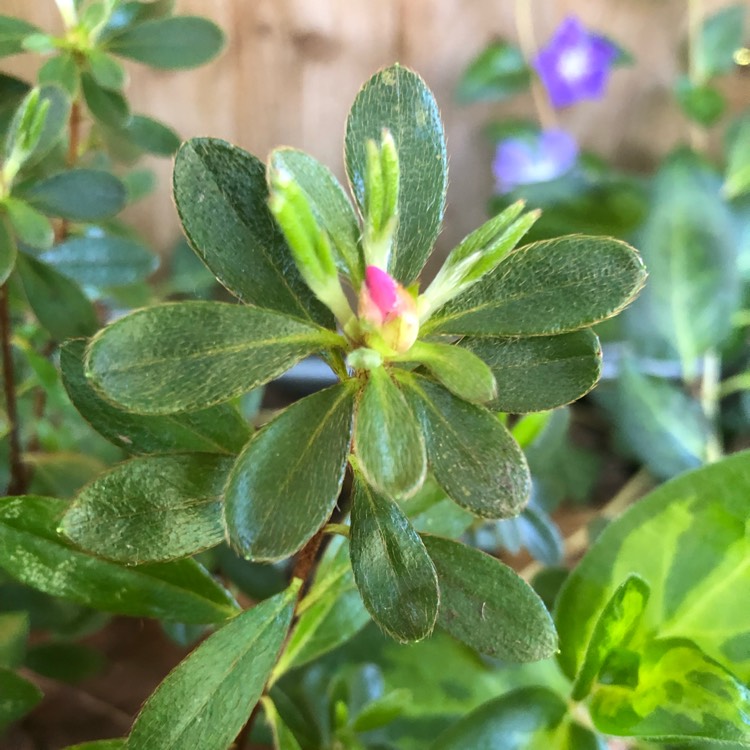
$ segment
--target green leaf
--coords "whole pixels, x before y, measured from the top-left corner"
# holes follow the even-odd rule
[[[22,43],[24,38],[29,35],[36,33],[43,33],[40,28],[19,18],[7,16],[0,16],[0,57],[8,56],[17,54],[23,51]]]
[[[325,348],[334,335],[323,329],[271,311],[240,305],[215,302],[190,301],[166,304],[136,311],[108,326],[89,343],[85,373],[106,397],[132,411],[149,414],[161,414],[205,408],[241,395],[282,373],[305,356]]]
[[[552,336],[538,336],[526,338],[494,337],[463,338],[459,345],[476,355],[489,365],[497,383],[497,396],[491,404],[493,410],[511,413],[524,413],[552,409],[574,401],[584,395],[596,385],[601,373],[601,348],[597,337],[590,329]]]
[[[274,669],[272,683],[287,671],[302,666],[345,643],[360,631],[370,620],[356,586],[350,561],[348,543],[343,537],[333,537],[318,567],[312,586],[297,608],[298,618],[283,653]]]
[[[422,334],[437,332],[489,336],[536,336],[578,330],[615,315],[633,300],[643,286],[646,274],[638,254],[626,243],[609,238],[590,237],[575,235],[530,244],[511,252],[495,269],[467,291],[440,308],[422,327]]]
[[[146,21],[170,16],[174,12],[175,0],[149,0],[145,2],[134,0],[122,0],[116,4],[105,28],[100,33],[100,39],[106,39],[126,28]]]
[[[737,3],[723,8],[707,17],[703,23],[693,52],[698,76],[702,81],[715,75],[731,72],[734,68],[733,53],[742,46],[746,6],[742,3]]]
[[[354,445],[358,466],[370,485],[379,492],[391,497],[410,496],[420,488],[426,476],[426,462],[425,443],[419,424],[400,391],[384,368],[380,367],[369,371],[368,379],[359,397],[354,437]]]
[[[438,625],[455,637],[481,653],[510,661],[536,661],[551,656],[557,650],[557,640],[552,620],[541,600],[531,587],[510,568],[491,556],[455,541],[424,534],[423,540],[437,571],[440,588],[440,607]]]
[[[355,581],[367,609],[375,621],[389,636],[402,643],[420,640],[431,634],[437,618],[440,596],[435,569],[422,541],[400,509],[392,500],[379,494],[358,478],[355,483],[351,520],[350,554]]]
[[[16,612],[0,613],[0,668],[14,668],[19,666],[23,663],[29,632],[29,616],[27,612]]]
[[[528,89],[531,79],[531,72],[520,50],[516,47],[503,41],[498,40],[489,44],[469,65],[459,82],[457,90],[458,101],[465,104],[482,101],[502,101]]]
[[[110,38],[107,42],[107,48],[111,53],[138,61],[155,68],[164,69],[184,69],[197,67],[211,60],[221,52],[225,43],[225,36],[217,25],[205,18],[186,16],[180,16],[146,21],[130,27]]]
[[[247,559],[269,561],[282,559],[298,551],[329,518],[335,506],[342,485],[351,438],[354,403],[354,394],[350,383],[334,386],[307,397],[289,407],[254,435],[237,460],[228,480],[225,493],[225,519],[231,544]]]
[[[0,138],[4,139],[17,110],[31,89],[28,83],[15,77],[0,73]]]
[[[35,685],[11,671],[0,667],[0,732],[8,726],[28,713],[42,700],[43,694]],[[0,34],[3,29],[0,25]],[[2,38],[0,38],[0,44],[2,44]]]
[[[97,232],[84,236],[70,238],[55,246],[53,250],[40,256],[42,260],[60,272],[83,286],[103,288],[129,285],[145,279],[157,268],[159,258],[140,243],[124,237]]]
[[[127,100],[117,91],[101,86],[90,73],[83,72],[81,76],[82,90],[86,104],[93,117],[104,125],[114,128],[119,128],[126,125],[130,117],[130,110]]]
[[[475,521],[474,517],[451,501],[442,489],[429,474],[420,490],[405,503],[403,508],[416,531],[454,538],[460,537]]]
[[[24,253],[19,253],[17,260],[17,265],[26,296],[34,314],[55,340],[60,341],[70,338],[92,335],[98,328],[98,320],[94,309],[79,287],[72,281],[63,276],[46,264],[39,261]]]
[[[396,143],[400,170],[400,182],[398,204],[398,224],[388,270],[401,284],[408,285],[416,279],[431,251],[440,229],[444,211],[447,180],[447,159],[442,124],[434,97],[422,79],[414,72],[397,64],[380,71],[365,84],[356,97],[347,121],[345,144],[346,169],[360,212],[365,213],[366,142],[371,139],[380,144],[383,129],[387,127]]]
[[[251,436],[247,424],[234,407],[227,405],[218,405],[209,409],[175,415],[153,416],[132,414],[115,406],[101,398],[85,377],[84,362],[86,343],[82,338],[65,342],[60,351],[60,365],[64,387],[75,407],[94,429],[111,442],[130,453],[172,453],[181,452],[238,453]]]
[[[54,241],[54,231],[49,220],[41,213],[24,201],[10,197],[6,197],[2,204],[7,213],[8,218],[19,240],[32,248],[45,250],[50,248]]]
[[[65,52],[48,59],[41,67],[38,74],[39,85],[52,85],[61,87],[71,98],[76,97],[79,91],[80,82],[79,71],[74,54]]]
[[[267,205],[268,195],[265,165],[252,155],[221,140],[203,138],[187,141],[177,153],[174,170],[174,197],[183,227],[192,246],[216,277],[228,290],[242,301],[333,326],[333,316],[312,294],[297,270],[290,251]]]
[[[119,91],[125,86],[127,78],[125,70],[119,62],[109,55],[96,48],[89,50],[86,57],[91,75],[95,82],[104,89]]]
[[[750,189],[750,112],[746,112],[736,125],[736,131],[728,150],[727,165],[722,192],[727,198],[732,199],[748,193]]]
[[[136,458],[116,466],[85,487],[62,518],[61,530],[74,544],[92,554],[126,564],[137,565],[147,562],[161,562],[190,556],[219,544],[224,537],[221,514],[223,488],[232,465],[232,458],[203,454],[171,456],[155,456]]]
[[[642,296],[625,317],[631,337],[646,355],[663,357],[675,353],[682,359],[685,378],[694,377],[695,359],[708,349],[720,346],[732,330],[731,317],[740,304],[740,277],[737,271],[737,249],[736,232],[729,209],[720,195],[721,180],[711,167],[689,152],[681,151],[666,161],[656,175],[650,212],[637,240],[651,276]]]
[[[718,89],[708,84],[695,84],[686,76],[681,76],[675,84],[675,93],[678,101],[685,115],[694,122],[707,128],[716,124],[725,112],[727,104],[726,99]]]
[[[351,725],[355,732],[368,732],[387,725],[394,721],[407,711],[411,695],[407,689],[396,689],[372,700],[361,709],[352,720]]]
[[[68,746],[63,750],[125,750],[127,740],[124,738],[117,738],[119,739],[101,740],[77,744],[73,746]]]
[[[16,262],[17,254],[17,245],[14,235],[9,231],[9,227],[5,217],[0,216],[0,284],[4,284],[12,272]]]
[[[71,452],[54,452],[48,453],[40,451],[27,456],[26,460],[33,472],[32,493],[39,495],[48,494],[63,498],[71,498],[88,482],[105,469],[105,464],[99,459],[94,456]]]
[[[436,479],[453,501],[475,515],[484,518],[502,518],[516,516],[529,498],[530,478],[523,454],[511,435],[495,416],[481,407],[461,400],[439,385],[421,377],[402,377],[406,388],[405,393],[408,402],[421,422],[426,444],[429,465]]]
[[[551,750],[566,747],[555,742],[558,728],[566,717],[567,705],[561,697],[547,688],[539,687],[525,687],[495,698],[464,717],[445,732],[430,746],[430,750],[490,750],[497,748],[505,750]],[[579,746],[570,746],[571,750],[585,750]]]
[[[140,148],[149,153],[165,157],[172,157],[177,152],[181,142],[179,135],[171,128],[145,115],[133,115],[125,126],[124,130],[126,137]]]
[[[300,746],[292,732],[283,721],[270,698],[266,697],[260,699],[263,705],[265,716],[272,729],[274,740],[274,746],[275,750],[301,750]]]
[[[750,453],[743,452],[681,476],[657,488],[605,528],[565,584],[558,599],[556,619],[561,644],[560,663],[565,673],[572,679],[580,669],[599,616],[621,582],[631,574],[641,576],[652,588],[639,631],[661,638],[689,638],[710,657],[730,668],[743,681],[750,679],[750,627],[745,613],[750,610],[750,539],[745,532],[750,515]]]
[[[128,750],[148,750],[172,748],[199,748],[203,750],[226,750],[243,726],[261,695],[268,677],[282,647],[292,618],[298,585],[293,585],[289,590],[262,602],[234,618],[200,645],[171,672],[147,701],[136,719],[127,743]]]
[[[45,593],[105,611],[133,616],[160,618],[193,624],[219,622],[235,614],[238,608],[227,592],[217,584],[205,570],[192,560],[127,568],[77,551],[57,533],[59,519],[68,507],[65,501],[35,496],[26,496],[0,499],[0,568],[23,583]]]
[[[650,588],[645,580],[636,575],[631,575],[620,585],[606,604],[597,621],[588,644],[583,663],[576,677],[571,696],[573,700],[580,701],[589,694],[600,671],[610,653],[616,648],[627,646],[640,620],[649,598]]]
[[[492,400],[497,396],[497,387],[495,377],[482,356],[454,345],[417,341],[403,357],[405,360],[417,362],[426,366],[433,376],[455,395],[467,401],[483,403]]]
[[[107,661],[101,653],[88,646],[76,643],[56,642],[48,642],[30,646],[24,665],[37,674],[59,681],[69,683],[76,683],[103,671]]]
[[[744,746],[750,745],[750,691],[733,675],[713,659],[709,658],[688,639],[667,639],[653,641],[642,650],[637,668],[637,685],[632,688],[620,684],[604,685],[596,690],[591,701],[591,715],[598,730],[607,734],[670,740],[697,737],[731,742],[738,741]]]
[[[37,181],[18,195],[48,215],[68,219],[74,221],[94,221],[115,215],[124,207],[126,198],[125,187],[117,177],[105,171],[90,169],[72,169]]]
[[[289,174],[300,187],[311,206],[318,223],[329,238],[338,256],[340,270],[349,275],[356,289],[363,279],[363,261],[359,247],[360,228],[352,206],[342,187],[328,168],[304,152],[290,148],[280,148],[271,152],[268,162],[271,170],[280,170]]]

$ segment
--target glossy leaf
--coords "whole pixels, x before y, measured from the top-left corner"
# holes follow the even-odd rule
[[[95,555],[132,565],[183,558],[218,545],[223,539],[221,508],[224,486],[233,459],[203,454],[136,458],[121,464],[101,475],[83,489],[62,519],[61,530],[77,546]]]
[[[270,311],[241,305],[213,302],[192,301],[166,304],[136,311],[110,325],[90,342],[86,360],[86,375],[106,397],[132,411],[149,414],[161,414],[205,408],[241,395],[282,373],[305,356],[326,347],[333,334],[310,324]]]
[[[430,750],[492,750],[499,748],[511,750],[564,750],[554,741],[558,728],[566,716],[567,708],[565,701],[557,694],[544,687],[525,687],[500,696],[484,704],[453,725],[430,746]],[[574,750],[585,750],[577,746]]]
[[[298,272],[290,251],[268,208],[268,190],[265,165],[249,153],[218,139],[200,138],[187,141],[177,153],[173,179],[174,197],[184,230],[193,248],[217,278],[228,290],[242,301],[329,325],[333,325],[331,313],[316,300]]]
[[[511,413],[524,413],[552,409],[578,399],[594,387],[601,375],[601,348],[597,337],[589,328],[574,332],[552,336],[538,336],[525,338],[507,337],[468,337],[461,340],[460,346],[476,355],[489,365],[497,383],[497,396],[491,404],[491,409]]]
[[[14,668],[19,666],[23,663],[29,632],[29,614],[23,611],[12,612],[0,613],[0,668]]]
[[[72,281],[63,276],[46,264],[24,253],[18,255],[17,264],[24,291],[34,314],[41,323],[58,342],[69,338],[93,335],[99,326],[95,310],[80,288]]]
[[[346,167],[352,190],[362,213],[364,213],[365,193],[366,142],[371,139],[380,142],[384,127],[389,130],[397,147],[400,172],[398,208],[398,225],[388,269],[400,283],[407,285],[416,279],[433,247],[442,223],[447,182],[447,159],[442,124],[434,97],[422,79],[414,72],[397,64],[380,71],[365,84],[356,97],[347,120],[345,144]]]
[[[419,536],[395,503],[372,489],[359,478],[355,483],[351,520],[350,552],[355,581],[366,607],[377,624],[389,635],[401,643],[420,640],[431,634],[437,618],[440,596],[435,568]]]
[[[370,485],[378,491],[391,497],[409,496],[419,489],[425,478],[427,465],[424,440],[420,426],[402,394],[385,369],[381,367],[370,371],[368,379],[359,398],[355,425],[354,444],[359,468]]]
[[[40,256],[42,260],[60,272],[83,286],[102,288],[128,285],[146,279],[156,268],[159,259],[141,243],[122,237],[101,233],[85,236],[73,237],[55,246],[53,250]]]
[[[350,445],[354,402],[354,394],[350,384],[334,386],[307,397],[289,407],[254,435],[237,460],[228,480],[225,493],[225,520],[230,542],[246,559],[271,561],[282,559],[298,551],[329,518],[335,506],[342,484]]]
[[[311,206],[318,222],[329,238],[338,257],[341,270],[349,274],[356,289],[363,279],[363,261],[359,247],[360,228],[351,203],[343,189],[329,169],[309,155],[299,150],[288,148],[281,148],[273,151],[269,158],[269,169],[286,172],[298,184]]]
[[[21,242],[31,247],[40,250],[48,250],[54,242],[54,230],[48,218],[24,201],[10,197],[3,200],[3,206],[6,210],[8,219],[16,235]]]
[[[299,585],[293,585],[288,591],[273,597],[240,614],[206,640],[173,670],[145,703],[132,728],[127,744],[128,750],[153,750],[157,748],[200,748],[204,750],[226,750],[247,720],[263,691],[266,681],[285,639],[291,620]]]
[[[3,15],[0,18],[0,57],[8,56],[20,53],[23,51],[22,43],[25,37],[35,33],[40,33],[43,31],[36,26],[22,19]]]
[[[343,537],[334,537],[327,549],[318,567],[312,586],[297,608],[298,618],[283,653],[274,669],[272,682],[289,670],[306,664],[348,641],[371,620],[365,609],[355,583],[349,556],[349,544]]]
[[[71,169],[34,182],[35,183],[20,195],[45,214],[75,221],[94,221],[110,217],[119,212],[125,206],[126,192],[121,180],[106,171],[90,169]]]
[[[527,89],[531,81],[531,72],[521,52],[518,48],[503,41],[493,41],[477,57],[472,60],[459,82],[457,93],[460,102],[467,103],[482,101],[503,101]]]
[[[0,284],[4,283],[10,275],[15,265],[17,254],[17,246],[15,238],[11,232],[7,222],[4,217],[0,217]]]
[[[564,585],[557,606],[556,621],[561,643],[560,664],[571,679],[581,667],[598,618],[621,582],[630,574],[641,576],[652,588],[643,616],[641,630],[662,638],[689,638],[709,657],[727,665],[742,681],[750,679],[750,628],[744,614],[750,607],[750,543],[745,530],[750,514],[750,453],[744,452],[683,475],[657,488],[604,529]]]
[[[628,244],[612,239],[577,235],[534,243],[511,252],[495,269],[467,291],[442,307],[424,325],[421,331],[488,336],[535,336],[561,333],[581,329],[615,315],[633,300],[643,286],[646,274],[638,254]]]
[[[538,595],[513,570],[496,559],[476,549],[448,539],[425,535],[423,540],[437,571],[441,595],[438,625],[452,635],[481,653],[510,661],[535,661],[551,656],[557,649],[557,640],[552,620]]]
[[[177,16],[146,21],[130,26],[108,39],[106,47],[111,53],[132,59],[155,68],[164,69],[183,69],[197,67],[211,60],[219,54],[225,43],[225,36],[216,24],[205,18],[186,16]]]
[[[24,678],[9,670],[0,667],[0,731],[4,730],[7,726],[19,719],[29,712],[42,700],[43,694],[36,686]]]
[[[458,399],[439,385],[425,378],[409,376],[404,382],[407,401],[421,422],[426,442],[428,463],[437,481],[454,502],[477,516],[487,518],[503,518],[517,515],[528,500],[530,491],[530,479],[525,459],[520,449],[508,431],[493,414],[483,408]]]
[[[181,142],[179,135],[172,129],[164,124],[144,115],[133,115],[130,120],[126,123],[125,132],[128,138],[140,148],[152,154],[165,157],[172,157],[177,151]]]
[[[75,407],[94,429],[117,446],[130,453],[174,453],[181,452],[238,453],[248,440],[251,434],[247,424],[234,407],[227,405],[219,405],[203,410],[173,415],[152,416],[132,414],[106,401],[93,389],[84,372],[85,339],[76,339],[65,343],[60,349],[60,365],[64,387]]]
[[[90,73],[82,73],[81,78],[82,90],[87,107],[93,117],[104,125],[114,128],[120,128],[127,124],[130,114],[129,104],[122,94],[109,88],[104,88]]]
[[[430,342],[417,341],[414,345],[402,358],[418,362],[426,367],[438,381],[455,395],[464,400],[481,403],[490,401],[497,396],[497,387],[494,375],[482,356],[476,356],[474,352],[453,345]]]
[[[587,648],[582,667],[576,677],[571,696],[574,700],[581,701],[590,692],[596,678],[610,653],[616,648],[626,647],[636,628],[646,606],[650,592],[650,588],[644,579],[632,574],[620,585],[605,606],[597,621]]]
[[[217,584],[205,570],[192,560],[128,568],[77,551],[57,533],[59,519],[68,507],[66,502],[50,498],[27,496],[0,499],[0,568],[23,583],[45,593],[105,611],[133,616],[160,618],[188,623],[219,622],[235,614],[237,609],[229,594]]]

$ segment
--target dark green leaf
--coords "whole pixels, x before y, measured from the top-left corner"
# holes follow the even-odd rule
[[[55,246],[53,250],[39,257],[64,275],[84,286],[100,288],[129,285],[146,278],[155,270],[159,258],[138,242],[114,235],[97,233],[84,236],[70,238]]]
[[[219,544],[224,536],[221,515],[223,489],[233,459],[203,454],[135,458],[113,468],[85,487],[64,515],[61,525],[61,531],[78,546],[93,554],[122,563],[137,565],[146,562],[159,562],[190,556]]]
[[[23,52],[22,42],[25,37],[37,33],[42,33],[42,30],[36,26],[22,19],[8,16],[0,16],[0,57],[9,56]]]
[[[401,643],[421,640],[431,633],[436,621],[440,596],[435,568],[420,538],[400,509],[392,500],[377,493],[360,478],[355,481],[351,523],[350,552],[355,581],[366,607],[377,624],[389,635]]]
[[[123,67],[119,62],[109,55],[96,48],[87,52],[87,60],[91,75],[96,83],[104,89],[119,91],[125,86],[127,76]]]
[[[271,311],[240,305],[215,302],[190,301],[166,304],[134,312],[105,328],[89,345],[86,363],[86,373],[105,396],[137,413],[161,414],[205,408],[241,395],[282,373],[305,356],[326,347],[335,335],[323,329]]]
[[[77,551],[57,533],[59,519],[68,507],[66,502],[50,498],[27,496],[0,499],[0,568],[23,583],[43,592],[101,610],[134,616],[161,618],[188,623],[219,622],[235,614],[238,609],[229,594],[217,584],[205,570],[192,560],[127,568]]]
[[[150,66],[161,69],[181,69],[197,67],[211,60],[221,52],[225,42],[224,34],[214,23],[205,18],[185,16],[174,17],[146,21],[130,27],[110,38],[107,43],[107,49],[114,54],[132,59]]]
[[[746,112],[740,120],[735,125],[734,139],[729,143],[725,180],[721,191],[726,197],[731,199],[746,194],[750,189],[750,112]]]
[[[0,215],[0,284],[4,284],[7,279],[10,275],[15,265],[17,256],[17,244],[14,236],[11,232],[5,217]]]
[[[370,371],[369,376],[359,399],[354,437],[354,445],[359,467],[370,485],[380,492],[391,497],[410,496],[419,489],[426,476],[426,462],[425,445],[420,426],[400,391],[384,368],[380,367]]]
[[[707,84],[695,85],[687,76],[683,76],[675,83],[675,93],[678,101],[685,115],[691,120],[705,127],[710,127],[718,122],[726,110],[727,103],[721,92],[716,88]]]
[[[360,710],[352,720],[351,725],[356,732],[366,732],[374,730],[389,724],[407,712],[411,695],[409,691],[404,689],[396,689],[371,701]]]
[[[619,586],[602,611],[597,621],[588,644],[584,661],[576,677],[571,696],[573,700],[580,701],[588,695],[606,659],[615,648],[626,647],[638,624],[645,608],[650,594],[650,588],[646,581],[636,575],[631,575]]]
[[[459,345],[474,353],[488,364],[497,382],[497,397],[490,408],[509,413],[522,413],[552,409],[576,400],[593,388],[599,379],[601,371],[601,348],[597,337],[590,329],[552,336],[538,336],[526,338],[492,337],[464,338]]]
[[[127,740],[124,738],[117,738],[119,739],[101,740],[79,744],[72,746],[68,746],[63,750],[125,750]]]
[[[482,101],[502,101],[528,89],[531,79],[531,72],[521,52],[518,48],[503,41],[495,41],[488,45],[469,65],[459,82],[457,95],[460,102],[467,103]]]
[[[459,399],[436,383],[420,377],[409,377],[405,380],[407,401],[421,422],[426,444],[428,461],[436,479],[452,500],[475,515],[487,518],[503,518],[517,515],[529,498],[530,479],[524,455],[511,435],[495,416],[483,408]]]
[[[103,655],[90,647],[81,644],[61,642],[47,642],[30,647],[24,665],[37,674],[59,681],[69,683],[77,683],[102,671],[105,666],[106,661]]]
[[[42,700],[43,694],[35,685],[11,671],[0,667],[0,733],[12,723],[21,718],[30,711]]]
[[[100,38],[105,39],[127,27],[149,20],[157,19],[172,15],[176,0],[150,0],[146,1],[132,0],[125,0],[118,3],[111,15],[106,26],[102,31]]]
[[[474,517],[451,501],[442,489],[429,474],[420,491],[403,503],[403,508],[416,531],[454,538],[460,537],[475,521]]]
[[[283,236],[267,206],[268,194],[265,165],[252,155],[221,140],[203,138],[186,141],[177,153],[174,171],[174,197],[184,230],[193,248],[224,286],[242,301],[326,324],[333,325],[330,311],[315,299],[299,273]]]
[[[510,568],[498,560],[475,549],[451,540],[425,535],[423,540],[437,571],[440,588],[440,606],[438,625],[463,642],[482,653],[511,661],[535,661],[551,656],[557,650],[557,640],[553,623],[542,601],[529,585]]]
[[[126,198],[125,188],[118,178],[105,171],[90,169],[72,169],[43,179],[28,187],[20,196],[48,215],[78,221],[94,221],[115,215],[124,207]]]
[[[476,356],[475,352],[465,350],[453,345],[418,341],[402,358],[406,360],[418,362],[426,366],[433,376],[455,395],[465,400],[480,403],[489,401],[497,397],[497,387],[493,373],[483,359],[482,355]]]
[[[174,130],[164,124],[144,115],[133,115],[126,125],[124,130],[128,139],[147,152],[161,156],[170,157],[174,155],[180,146],[180,137]]]
[[[88,73],[82,73],[81,78],[82,90],[86,104],[93,117],[104,125],[114,128],[124,127],[130,117],[130,110],[127,100],[119,92],[103,87]]]
[[[363,261],[359,247],[360,228],[352,206],[343,189],[329,169],[309,155],[299,150],[288,148],[281,148],[273,151],[269,158],[269,168],[283,171],[289,174],[300,187],[311,206],[320,227],[325,231],[338,255],[338,266],[349,275],[356,289],[363,279]]]
[[[349,557],[348,543],[341,537],[335,537],[331,542],[317,570],[315,579],[309,591],[297,608],[298,619],[282,655],[273,671],[272,682],[289,670],[303,665],[343,644],[359,632],[370,620],[356,586]]]
[[[366,142],[370,139],[380,142],[383,129],[387,128],[393,137],[398,153],[400,176],[398,207],[398,226],[389,263],[389,271],[401,284],[408,285],[416,279],[433,247],[442,222],[447,182],[447,159],[442,124],[434,97],[422,79],[414,72],[397,64],[384,69],[371,78],[358,93],[349,115],[346,129],[345,152],[347,173],[360,210],[364,213],[366,152]]]
[[[58,342],[64,339],[92,335],[98,328],[98,320],[94,309],[79,287],[72,281],[63,276],[49,266],[21,252],[18,257],[17,264],[26,297],[35,315],[39,321]]]
[[[646,273],[638,254],[627,243],[598,237],[570,236],[527,245],[512,252],[489,274],[463,294],[444,305],[423,326],[422,333],[432,332],[498,336],[531,336],[562,333],[583,328],[615,315],[633,300],[644,284]]]
[[[742,3],[737,3],[720,9],[706,18],[700,30],[695,48],[692,53],[695,57],[695,64],[699,78],[705,80],[715,75],[730,72],[734,67],[733,53],[742,46],[746,6]]]
[[[29,84],[22,80],[2,73],[0,73],[0,140],[4,140],[6,133],[15,114],[18,108],[30,90]]]
[[[560,663],[567,676],[574,677],[581,667],[598,618],[621,582],[631,574],[641,576],[652,588],[637,637],[646,632],[662,638],[689,638],[707,655],[728,667],[743,681],[750,679],[750,625],[745,613],[750,610],[750,539],[745,532],[750,515],[750,453],[743,452],[681,476],[657,488],[605,528],[564,585],[557,604],[556,621],[561,641]]]
[[[637,684],[632,688],[617,684],[600,686],[594,693],[591,703],[591,715],[598,730],[606,734],[669,740],[694,737],[741,743],[745,746],[750,745],[750,695],[747,687],[717,662],[707,656],[688,639],[667,639],[653,641],[643,649],[637,668]]]
[[[19,666],[23,663],[29,632],[29,617],[27,612],[18,611],[0,614],[0,668],[14,668]]]
[[[209,409],[174,415],[155,416],[131,414],[102,399],[87,380],[84,371],[85,340],[77,339],[66,343],[60,350],[60,361],[63,383],[73,404],[94,429],[116,445],[130,453],[168,453],[183,452],[238,453],[250,438],[250,429],[234,407],[227,405],[218,405]]]
[[[47,217],[22,200],[9,197],[2,202],[9,220],[19,240],[32,248],[44,250],[49,249],[54,241],[54,232],[51,224]]]
[[[71,98],[75,97],[78,93],[80,83],[79,74],[79,70],[73,54],[67,53],[61,53],[47,60],[40,69],[38,74],[38,78],[40,85],[55,85],[61,87]]]
[[[230,475],[225,492],[225,518],[230,541],[246,558],[256,560],[276,560],[285,558],[300,549],[331,515],[340,492],[350,445],[354,402],[354,394],[350,383],[332,387],[305,398],[289,407],[256,434],[239,457]]]
[[[299,585],[293,585],[288,591],[273,597],[240,614],[206,640],[170,673],[144,705],[133,726],[127,745],[129,750],[149,750],[173,748],[194,748],[202,750],[226,750],[249,717],[261,694],[287,634]]]
[[[546,688],[538,687],[525,687],[500,696],[485,704],[466,716],[440,736],[436,742],[430,746],[430,750],[507,750],[524,750],[537,749],[554,750],[565,747],[555,743],[557,731],[567,712],[567,705],[560,696]],[[577,745],[574,750],[585,750]]]

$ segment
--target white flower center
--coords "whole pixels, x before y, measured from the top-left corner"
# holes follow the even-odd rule
[[[578,46],[565,51],[559,58],[557,67],[558,73],[562,78],[568,81],[576,81],[586,75],[590,66],[590,58],[587,48]]]

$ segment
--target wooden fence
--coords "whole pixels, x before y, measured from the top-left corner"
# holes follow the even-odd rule
[[[589,148],[632,168],[645,166],[686,136],[686,126],[668,91],[679,69],[683,42],[687,32],[687,0],[377,0],[177,0],[178,12],[209,16],[226,31],[230,43],[222,57],[210,65],[194,71],[163,73],[132,65],[130,94],[137,110],[157,117],[173,125],[183,136],[208,135],[225,138],[261,156],[280,143],[306,149],[342,174],[342,143],[345,115],[361,83],[379,67],[397,60],[418,70],[435,92],[445,119],[451,170],[447,223],[439,244],[445,250],[483,219],[487,197],[491,193],[490,151],[481,134],[481,126],[491,114],[534,115],[530,96],[501,106],[481,105],[462,107],[455,103],[454,92],[460,73],[471,58],[495,35],[516,40],[516,7],[531,1],[536,39],[542,44],[566,14],[575,14],[588,25],[613,37],[636,56],[636,65],[615,72],[605,101],[586,103],[560,115],[561,122]],[[132,210],[143,231],[160,247],[165,249],[177,234],[177,223],[169,192],[170,164],[159,164],[160,188],[158,195]],[[56,15],[52,0],[0,0],[0,13],[18,15],[49,29]],[[750,103],[750,77],[738,73],[728,77],[725,89],[735,110]],[[32,62],[21,56],[0,63],[3,71],[32,74]],[[728,4],[728,0],[703,0],[706,13]]]

